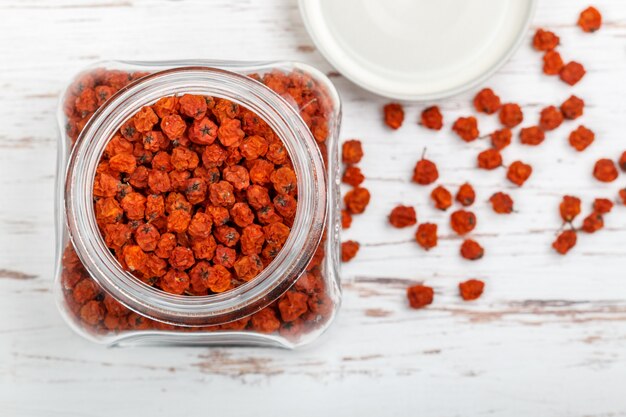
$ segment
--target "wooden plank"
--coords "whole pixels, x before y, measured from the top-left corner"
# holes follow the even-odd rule
[[[585,35],[574,25],[578,12],[588,4],[581,0],[541,0],[534,24],[559,31],[563,58],[580,60],[589,69],[585,80],[573,88],[540,74],[541,56],[525,44],[488,83],[507,101],[519,102],[525,108],[525,125],[535,124],[542,106],[559,103],[573,93],[586,99],[585,115],[549,134],[545,144],[533,149],[516,144],[504,152],[505,162],[520,158],[536,167],[532,179],[520,190],[506,182],[503,171],[479,172],[474,168],[476,154],[487,146],[485,142],[465,144],[445,129],[434,134],[418,127],[415,122],[424,104],[408,104],[406,125],[395,133],[382,128],[379,109],[386,101],[361,90],[336,73],[313,47],[299,17],[295,0],[240,1],[8,0],[0,1],[0,115],[0,325],[0,414],[14,416],[99,416],[114,413],[161,416],[207,414],[257,415],[294,413],[313,416],[331,410],[338,415],[501,415],[626,416],[625,382],[626,308],[624,273],[626,209],[620,206],[606,218],[607,230],[583,237],[570,257],[558,257],[549,248],[560,223],[556,206],[566,192],[582,197],[587,211],[593,197],[613,197],[624,181],[602,186],[590,177],[594,160],[624,151],[626,6],[619,0],[596,1],[607,22],[600,32]],[[344,304],[337,322],[318,344],[296,352],[262,349],[151,348],[111,349],[93,345],[73,334],[56,312],[51,288],[54,254],[54,181],[56,154],[55,103],[67,80],[84,66],[101,59],[169,59],[187,58],[290,59],[313,64],[331,75],[344,100],[343,138],[361,137],[366,153],[362,166],[373,196],[371,206],[343,236],[363,243],[359,256],[344,268]],[[468,180],[478,189],[476,238],[486,247],[487,257],[476,263],[463,262],[457,254],[460,241],[446,225],[448,214],[433,210],[427,196],[430,190],[410,183],[410,172],[424,147],[441,168],[441,183],[453,189]],[[397,203],[415,204],[420,221],[437,221],[443,233],[440,246],[427,254],[412,242],[412,230],[391,230],[384,218]],[[403,294],[408,284],[422,281],[435,286],[436,302],[424,311],[409,311]],[[477,276],[488,282],[485,296],[475,303],[462,303],[455,292],[458,281]],[[567,146],[567,134],[581,123],[595,130],[598,141],[580,155]],[[501,189],[515,197],[517,212],[507,218],[491,213],[485,200]],[[469,114],[472,92],[439,102],[448,125],[457,117]],[[486,134],[497,126],[494,118],[479,117],[481,129]]]

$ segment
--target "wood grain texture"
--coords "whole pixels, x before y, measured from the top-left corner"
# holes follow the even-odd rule
[[[464,144],[449,132],[450,121],[470,113],[471,92],[439,102],[448,124],[440,133],[427,132],[414,123],[424,104],[408,104],[406,125],[395,133],[382,128],[379,109],[386,101],[361,90],[336,73],[318,53],[305,31],[294,0],[141,1],[137,0],[0,0],[0,275],[0,416],[208,415],[368,415],[485,415],[626,416],[626,329],[626,208],[620,206],[606,218],[607,229],[582,238],[570,256],[560,258],[549,249],[559,224],[557,205],[564,192],[581,196],[586,210],[594,197],[611,197],[625,184],[623,175],[615,184],[600,185],[591,178],[592,163],[600,157],[615,157],[625,149],[626,4],[621,0],[596,0],[607,21],[595,35],[584,34],[574,25],[579,11],[588,5],[584,0],[541,0],[532,26],[554,28],[562,38],[561,54],[586,64],[588,75],[574,88],[540,74],[541,57],[525,44],[488,83],[505,99],[523,104],[526,125],[535,124],[542,106],[560,103],[573,92],[587,101],[584,118],[551,132],[543,145],[535,149],[515,144],[504,152],[505,161],[521,159],[533,164],[536,173],[523,189],[513,189],[504,178],[504,172],[477,172],[474,157],[486,143]],[[371,205],[344,236],[364,244],[359,256],[343,270],[344,304],[337,322],[318,344],[295,352],[264,349],[149,348],[109,349],[94,345],[73,334],[56,312],[51,291],[54,251],[53,203],[56,142],[55,108],[58,95],[75,72],[98,59],[149,59],[195,58],[300,60],[330,73],[344,100],[343,138],[361,137],[366,153],[362,166],[373,196]],[[410,183],[410,171],[424,148],[440,166],[442,184],[454,188],[469,179],[478,189],[476,238],[486,247],[487,257],[476,263],[463,262],[457,254],[460,240],[449,231],[446,214],[431,209],[427,190]],[[384,218],[398,202],[417,206],[419,220],[439,222],[443,236],[439,247],[426,254],[412,242],[412,230],[391,230]],[[409,283],[423,281],[435,287],[436,302],[424,311],[409,311],[403,293]],[[486,280],[487,291],[480,301],[464,304],[457,296],[456,283],[472,276]],[[596,131],[598,141],[580,155],[566,145],[569,131],[582,123]],[[518,209],[510,218],[493,215],[485,201],[499,189],[512,193]],[[479,117],[481,131],[490,132],[496,125],[495,118]]]

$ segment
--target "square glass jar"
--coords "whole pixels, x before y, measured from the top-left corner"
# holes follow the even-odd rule
[[[202,61],[144,62],[108,61],[96,64],[77,75],[63,94],[58,108],[59,138],[56,206],[57,242],[55,293],[59,308],[67,322],[75,331],[93,341],[106,344],[265,345],[293,348],[316,340],[334,319],[341,301],[339,270],[339,230],[340,226],[338,140],[341,116],[340,100],[335,88],[325,75],[310,66],[293,62],[226,62]],[[204,296],[172,295],[145,284],[123,269],[106,245],[98,229],[93,208],[93,185],[98,162],[114,132],[140,109],[165,96],[196,94],[226,99],[255,113],[280,137],[291,158],[297,177],[298,206],[289,238],[272,262],[253,280],[226,292]],[[294,298],[300,302],[294,314],[292,306]]]

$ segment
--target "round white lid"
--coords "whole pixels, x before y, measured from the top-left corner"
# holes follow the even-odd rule
[[[515,50],[524,36],[534,11],[536,0],[300,0],[300,10],[307,29],[321,53],[345,76],[362,87],[375,93],[392,98],[408,100],[426,100],[446,97],[476,86],[497,70]]]

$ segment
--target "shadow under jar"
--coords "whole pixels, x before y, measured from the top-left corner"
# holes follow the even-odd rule
[[[337,136],[340,122],[340,103],[336,90],[325,76],[310,66],[289,62],[267,63],[242,63],[186,61],[153,63],[137,62],[103,62],[79,74],[66,91],[59,106],[58,118],[61,129],[57,181],[57,259],[55,292],[61,312],[75,331],[94,341],[107,344],[181,344],[266,345],[293,348],[313,341],[329,326],[339,307],[341,298],[339,275],[339,209]],[[161,98],[191,94],[228,100],[254,113],[275,133],[288,152],[297,180],[297,207],[289,235],[283,247],[255,278],[224,292],[207,295],[175,295],[146,284],[126,270],[107,246],[99,228],[94,209],[94,182],[97,168],[108,143],[121,126],[145,106],[151,106]]]

